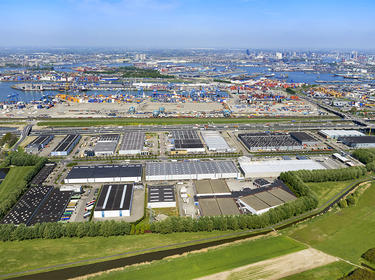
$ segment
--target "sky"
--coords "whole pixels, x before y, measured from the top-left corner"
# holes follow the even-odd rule
[[[375,0],[219,0],[0,0],[0,47],[112,47],[135,48],[226,48],[315,49],[330,48],[375,49]]]

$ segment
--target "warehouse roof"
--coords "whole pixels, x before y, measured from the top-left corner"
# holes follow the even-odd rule
[[[325,167],[316,161],[307,159],[308,160],[280,160],[258,161],[240,161],[240,168],[244,171],[246,175],[249,175],[257,177],[261,176],[266,173],[279,173],[288,171],[303,170],[308,170],[325,169]]]
[[[332,138],[337,137],[354,136],[364,136],[365,134],[356,130],[320,130],[320,134],[321,133],[327,136]]]
[[[311,136],[305,132],[290,132],[289,134],[298,141],[301,142],[315,142],[318,141]]]
[[[103,134],[105,135],[100,135],[99,140],[98,138],[98,142],[117,142],[119,140],[120,136],[119,134]]]
[[[141,132],[126,132],[123,137],[120,149],[120,151],[135,150],[140,150],[140,152],[143,148],[144,144],[145,133]]]
[[[107,141],[109,142],[99,142],[95,145],[94,149],[95,153],[104,152],[115,152],[117,146],[117,142],[111,142]]]
[[[79,136],[80,138],[80,135],[78,134],[67,134],[69,135],[65,136],[63,140],[57,145],[53,151],[67,151],[74,142],[75,141],[76,141]]]
[[[48,140],[53,136],[51,135],[41,135],[36,138],[30,143],[26,146],[29,147],[34,146],[38,146],[45,143],[46,142],[50,141]]]
[[[149,186],[148,189],[148,201],[149,203],[162,202],[175,202],[174,186],[172,185],[168,185],[166,186]]]
[[[122,177],[140,177],[142,174],[142,164],[130,164],[128,165],[105,165],[83,166],[74,166],[69,173],[66,178],[67,179],[93,178],[99,178]]]
[[[189,161],[187,162],[146,162],[146,176],[165,175],[171,175],[194,174],[204,174],[227,173],[239,173],[235,165],[232,161]]]
[[[130,210],[131,206],[133,191],[133,184],[115,184],[113,185],[104,185],[101,190],[95,209],[95,211],[116,210]]]
[[[225,140],[218,131],[202,131],[201,134],[205,142],[209,149],[214,150],[224,150],[226,151],[231,149]]]
[[[211,194],[226,193],[230,194],[230,191],[227,185],[224,180],[200,180],[195,183],[197,194]]]
[[[343,142],[350,143],[357,143],[364,144],[371,143],[375,143],[375,136],[351,136],[347,137],[342,137],[338,138]]]

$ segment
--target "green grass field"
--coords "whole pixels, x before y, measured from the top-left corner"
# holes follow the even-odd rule
[[[333,263],[310,270],[300,273],[283,278],[281,279],[284,280],[303,280],[307,279],[312,280],[335,280],[346,275],[347,274],[353,269],[353,266],[347,263],[342,261],[338,261]]]
[[[361,195],[356,206],[343,209],[339,211],[332,211],[322,216],[316,217],[309,221],[301,224],[291,229],[287,230],[292,238],[308,244],[315,248],[332,255],[337,256],[355,263],[360,263],[360,256],[367,250],[375,246],[375,183],[372,183],[370,187]]]
[[[7,197],[8,194],[17,188],[24,179],[29,172],[33,167],[32,166],[20,167],[16,166],[18,167],[12,167],[3,181],[0,185],[0,202]]]
[[[0,274],[23,271],[35,268],[43,267],[99,257],[109,256],[113,255],[137,250],[178,243],[225,235],[234,232],[229,231],[225,232],[205,232],[189,233],[155,234],[151,234],[124,236],[80,238],[42,239],[29,240],[17,242],[0,242]],[[204,241],[198,241],[195,243],[200,243]]]
[[[143,119],[135,118],[117,118],[95,119],[59,119],[42,121],[38,122],[38,126],[82,127],[97,126],[105,126],[114,125],[118,126],[137,125],[167,125],[190,124],[203,124],[214,123],[218,124],[241,123],[269,123],[289,121],[294,120],[298,121],[302,121],[317,120],[323,117],[297,117],[295,118],[141,118]],[[331,116],[326,119],[335,119],[335,117]]]
[[[319,200],[318,208],[320,206],[321,206],[343,190],[352,183],[358,181],[358,179],[357,179],[352,180],[335,182],[329,182],[309,183],[305,183],[311,188],[317,196]]]
[[[150,279],[156,280],[161,279],[165,280],[170,279],[177,279],[181,280],[188,279],[192,279],[228,270],[267,259],[275,257],[305,249],[303,245],[286,237],[279,236],[277,237],[267,237],[255,240],[247,241],[215,249],[211,249],[206,252],[189,254],[176,258],[172,258],[143,265],[135,266],[127,268],[122,271],[107,273],[100,275],[92,279]]]

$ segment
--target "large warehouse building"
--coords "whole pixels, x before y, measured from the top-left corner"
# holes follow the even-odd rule
[[[290,132],[289,135],[302,145],[307,146],[311,146],[319,144],[319,141],[317,140],[313,137],[307,133],[305,132]]]
[[[67,156],[74,148],[77,145],[81,138],[81,135],[77,134],[69,134],[57,145],[51,153],[51,156]]]
[[[231,148],[222,136],[219,131],[202,131],[201,134],[203,139],[207,146],[209,151],[220,152],[233,152],[236,150],[232,148]]]
[[[258,189],[254,190],[254,193],[245,196],[238,199],[238,201],[243,209],[253,214],[259,215],[265,213],[271,209],[290,201],[297,199],[292,193],[286,190],[280,186],[273,186],[271,187]]]
[[[193,130],[179,130],[175,131],[171,131],[171,137],[170,141],[174,146],[174,150],[179,151],[184,150],[182,151],[186,151],[189,153],[198,153],[205,152],[205,149],[203,144],[197,132]]]
[[[337,139],[341,137],[345,137],[362,136],[366,136],[363,133],[356,130],[321,130],[320,129],[319,134],[327,138]]]
[[[104,185],[101,190],[94,212],[94,218],[106,218],[115,217],[130,216],[131,212],[133,195],[133,184],[115,184],[113,185]]]
[[[67,184],[99,183],[122,182],[140,182],[142,178],[142,164],[129,164],[127,165],[106,165],[84,166],[74,166],[63,181]]]
[[[226,180],[202,180],[195,183],[196,194],[195,199],[195,203],[199,208],[201,216],[209,216],[232,215],[239,215],[240,213],[239,209],[225,181]]]
[[[24,148],[27,153],[31,153],[35,154],[37,153],[45,147],[54,137],[53,135],[40,135]]]
[[[164,186],[148,186],[148,200],[147,207],[150,208],[169,208],[176,207],[175,190],[175,189],[173,185],[168,185]]]
[[[375,146],[375,136],[353,136],[349,137],[340,137],[339,140],[346,145],[353,148],[374,148]]]
[[[192,180],[211,179],[232,178],[236,178],[240,177],[240,173],[233,161],[188,161],[186,162],[150,162],[146,163],[146,180],[149,181],[180,180]]]
[[[248,133],[244,134],[239,134],[238,137],[250,151],[279,151],[296,150],[300,150],[304,148],[302,144],[301,144],[294,138],[287,134],[282,134],[260,133]]]
[[[141,132],[128,132],[124,133],[122,141],[120,146],[119,153],[121,155],[130,155],[141,154],[144,146],[145,137],[145,133]]]
[[[120,136],[119,134],[107,134],[105,135],[101,135],[98,140],[96,146],[95,144],[94,150],[95,156],[103,156],[114,155],[116,151],[117,146]]]
[[[323,165],[313,160],[278,160],[256,161],[252,161],[247,158],[243,157],[239,159],[240,167],[244,174],[245,178],[273,177],[276,177],[280,175],[280,173],[288,171],[305,170],[309,170],[326,169]]]

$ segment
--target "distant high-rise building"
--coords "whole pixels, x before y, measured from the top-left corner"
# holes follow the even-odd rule
[[[283,54],[280,52],[276,52],[276,59],[277,59],[281,60],[283,58]]]
[[[246,53],[249,57],[250,53],[249,48],[248,50],[247,48]]]

